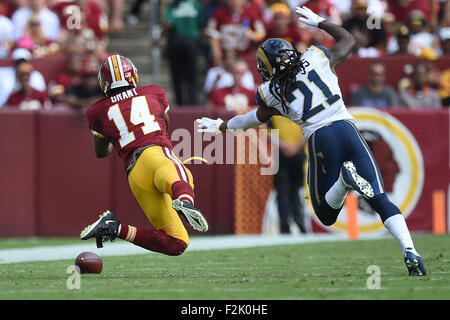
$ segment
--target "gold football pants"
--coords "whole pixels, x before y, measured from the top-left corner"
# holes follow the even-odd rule
[[[172,184],[178,181],[183,180],[189,183],[194,190],[193,177],[191,173],[169,148],[160,146],[151,146],[144,150],[129,173],[128,180],[132,192],[154,228],[163,231],[169,235],[182,240],[189,246],[189,239],[188,234],[178,214],[172,207],[172,200],[171,196]]]

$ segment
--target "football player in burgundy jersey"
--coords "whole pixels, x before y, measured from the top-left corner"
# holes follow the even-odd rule
[[[90,128],[93,134],[95,153],[98,158],[108,157],[114,147],[123,161],[130,188],[155,230],[147,230],[120,223],[114,214],[108,210],[103,213],[98,220],[85,228],[80,235],[82,240],[96,238],[98,247],[102,247],[102,242],[109,240],[113,241],[116,237],[126,240],[149,250],[170,255],[181,255],[189,244],[188,234],[178,214],[184,217],[194,229],[203,232],[208,231],[208,224],[202,213],[194,207],[193,177],[191,173],[177,158],[172,151],[172,145],[167,133],[169,122],[169,106],[167,97],[163,88],[153,85],[138,87],[138,75],[136,67],[128,58],[118,55],[112,55],[103,61],[98,72],[99,85],[107,96],[89,107],[86,114]]]

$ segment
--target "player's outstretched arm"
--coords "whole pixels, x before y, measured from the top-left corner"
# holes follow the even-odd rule
[[[348,31],[341,27],[327,21],[322,17],[316,14],[307,7],[303,6],[304,7],[297,7],[296,12],[302,16],[297,19],[302,22],[311,26],[317,27],[325,31],[333,37],[336,41],[335,45],[330,49],[330,64],[332,68],[342,63],[352,51],[356,43],[355,38]]]
[[[356,41],[352,34],[343,28],[327,21],[324,21],[319,24],[319,28],[325,31],[331,35],[336,41],[335,45],[330,49],[330,64],[332,68],[340,64],[345,61],[345,60],[352,51],[356,43]]]
[[[272,108],[262,107],[261,106],[256,109],[242,115],[235,116],[229,120],[225,121],[219,118],[215,120],[206,117],[196,120],[198,124],[198,132],[218,133],[226,131],[228,129],[238,130],[239,129],[246,130],[253,127],[256,127],[266,122],[274,115],[279,115],[279,113],[276,109]]]

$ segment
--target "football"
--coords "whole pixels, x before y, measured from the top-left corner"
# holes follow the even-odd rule
[[[97,274],[101,273],[103,268],[103,264],[102,260],[100,256],[92,252],[83,252],[78,255],[75,261],[75,265],[79,267],[80,269],[80,273],[97,273]]]

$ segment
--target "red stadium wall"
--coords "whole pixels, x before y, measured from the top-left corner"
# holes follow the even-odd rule
[[[0,236],[77,236],[82,228],[104,210],[109,209],[116,212],[121,221],[143,227],[151,227],[130,191],[122,167],[122,162],[117,156],[101,159],[95,158],[92,145],[92,139],[83,114],[73,111],[40,111],[28,112],[0,109],[0,142],[2,153],[0,160],[1,175],[0,192]],[[431,193],[438,188],[447,192],[449,184],[449,110],[429,111],[390,110],[390,114],[408,128],[419,145],[423,158],[424,180],[421,196],[407,220],[411,230],[431,230],[432,222]],[[195,188],[198,206],[203,209],[210,223],[212,234],[234,233],[233,215],[234,165],[187,164],[194,176]],[[205,108],[175,108],[171,111],[173,128],[185,128],[192,134],[194,130],[194,120],[201,116],[228,118],[233,114],[227,113],[218,114]],[[324,231],[315,224],[314,231]],[[197,233],[188,226],[189,233]],[[205,141],[203,147],[210,142]]]
[[[2,171],[0,187],[0,236],[32,236],[36,235],[49,236],[78,235],[82,227],[88,224],[107,208],[114,211],[123,222],[148,228],[151,226],[130,191],[121,159],[116,156],[98,160],[94,155],[92,139],[84,115],[79,112],[65,110],[28,112],[0,109],[0,143],[3,153],[0,159],[0,167]],[[211,233],[224,234],[233,232],[232,201],[233,165],[203,165],[187,164],[188,168],[193,172],[198,206],[205,212],[211,226]],[[217,116],[211,111],[207,111],[203,108],[172,110],[172,128],[186,128],[192,133],[194,120],[202,116]],[[196,233],[192,228],[188,227],[191,233]]]
[[[142,213],[128,187],[121,161],[115,157],[99,160],[95,158],[91,139],[84,116],[78,112],[60,111],[23,112],[0,109],[0,127],[1,153],[0,160],[1,177],[0,190],[0,236],[65,235],[78,235],[81,227],[88,223],[105,209],[112,209],[125,222],[145,227],[150,225]],[[414,230],[429,230],[431,226],[431,191],[438,188],[447,191],[449,179],[449,137],[448,110],[433,112],[393,111],[389,111],[410,130],[419,144],[424,158],[425,179],[422,196],[408,220]],[[211,225],[211,232],[221,234],[234,232],[234,188],[234,165],[187,164],[195,178],[195,188],[198,204],[205,212]],[[350,58],[336,69],[343,96],[347,99],[354,85],[366,83],[367,77],[367,63],[381,59],[386,64],[388,72],[387,83],[395,87],[403,74],[404,64],[416,64],[415,58],[384,57],[379,59]],[[185,128],[192,132],[194,119],[201,116],[228,118],[231,114],[218,114],[204,108],[172,108],[172,128]],[[32,60],[34,67],[43,73],[47,82],[52,81],[65,66],[66,58],[60,54],[51,57]],[[434,66],[443,69],[450,67],[450,58],[433,61]],[[251,55],[247,59],[257,81],[261,78],[256,72],[255,56]],[[0,67],[12,65],[12,61],[8,59],[0,59]],[[321,230],[321,226],[315,225],[315,230]]]
[[[1,154],[0,159],[1,178],[0,189],[0,236],[28,236],[35,235],[38,216],[37,211],[39,196],[37,192],[38,177],[37,176],[39,163],[37,155],[38,143],[36,137],[38,133],[38,114],[33,112],[19,112],[15,111],[1,110],[0,119]]]

